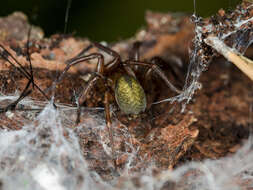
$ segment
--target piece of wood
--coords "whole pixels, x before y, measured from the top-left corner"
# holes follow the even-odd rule
[[[245,57],[234,49],[233,49],[229,47],[222,41],[217,37],[211,36],[210,36],[205,39],[205,43],[209,45],[213,48],[218,52],[223,55],[226,59],[234,64],[245,74],[252,80],[253,80],[253,61]]]

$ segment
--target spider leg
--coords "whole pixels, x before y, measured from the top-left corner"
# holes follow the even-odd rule
[[[171,62],[170,60],[168,65],[167,62],[165,62],[163,58],[159,57],[154,57],[149,61],[152,63],[154,63],[158,65],[160,64],[165,65],[166,63],[166,67],[168,67],[171,73],[174,77],[174,78],[178,78],[176,79],[183,83],[184,79],[184,76],[182,74],[183,71],[184,73],[183,66],[180,66],[180,63],[176,63],[176,61],[180,62],[179,60],[171,59]]]
[[[100,50],[108,54],[114,58],[114,59],[110,61],[105,65],[106,69],[105,68],[106,72],[109,72],[116,68],[117,68],[121,61],[120,55],[115,51],[107,47],[102,45],[102,44],[95,42],[94,42],[91,44]]]
[[[120,60],[120,55],[115,51],[107,47],[102,45],[102,44],[96,42],[92,42],[93,45],[99,49],[114,57],[115,58],[119,58]]]
[[[106,53],[113,57],[113,60],[109,61],[105,66],[106,73],[107,72],[109,72],[115,68],[120,64],[121,58],[120,60],[120,55],[115,51],[107,47],[102,45],[102,44],[96,42],[92,42],[89,46],[85,47],[78,55],[71,59],[67,61],[67,64],[69,64],[82,57],[86,55],[82,55],[84,54],[92,48],[93,46]]]
[[[93,53],[89,55],[85,55],[74,58],[76,59],[71,59],[71,62],[67,61],[67,65],[64,69],[62,73],[56,81],[53,87],[54,90],[56,86],[56,85],[62,80],[65,74],[71,67],[80,63],[94,59],[98,59],[97,67],[96,69],[98,73],[103,74],[104,72],[104,58],[102,54],[98,53]]]
[[[128,60],[123,63],[123,64],[128,65],[135,65],[147,67],[149,68],[145,76],[147,78],[151,75],[152,71],[153,71],[161,77],[169,88],[173,91],[177,93],[181,93],[182,91],[178,89],[169,81],[164,73],[156,64],[152,63],[152,64],[139,61]]]
[[[78,99],[78,106],[77,113],[76,124],[80,123],[81,108],[80,106],[84,103],[89,92],[91,88],[100,77],[103,76],[105,68],[104,65],[104,58],[102,54],[98,53],[93,53],[89,55],[81,55],[77,57],[71,59],[71,61],[67,61],[67,65],[59,77],[53,85],[53,90],[55,89],[57,84],[62,80],[66,72],[73,66],[82,62],[94,59],[98,59],[96,70],[98,73],[98,75],[91,79],[86,87],[81,93],[81,95]]]
[[[141,43],[142,42],[138,41],[133,44],[133,48],[129,55],[130,59],[138,62],[140,57],[139,53],[140,54],[139,48],[140,50]],[[136,75],[134,71],[137,71],[138,69],[138,65],[132,65],[135,67],[131,68],[128,64],[124,64],[124,63],[122,64],[125,70],[129,76],[131,76],[136,79]]]
[[[31,34],[32,26],[31,26],[28,31],[28,40],[26,44],[27,55],[28,63],[29,61],[30,71],[31,81],[33,86],[33,90],[35,85],[34,85],[33,70],[30,56],[29,47],[30,36]]]
[[[16,100],[7,106],[3,108],[0,108],[0,113],[3,113],[8,111],[9,110],[15,110],[17,104],[24,98],[31,93],[31,90],[28,90],[29,87],[32,82],[34,85],[33,77],[28,78],[30,76],[29,74],[18,61],[18,65],[22,67],[16,67],[8,58],[9,54],[15,61],[15,59],[0,43],[0,48],[2,48],[2,50],[0,55],[6,60],[13,66],[19,70],[24,76],[29,79],[28,83],[27,83],[25,88],[20,95],[17,100]],[[32,66],[30,61],[30,70],[32,74]],[[28,34],[28,38],[29,40],[29,36],[30,34]],[[30,33],[30,29],[29,32]]]
[[[133,57],[135,61],[139,61],[140,59],[140,48],[142,44],[140,41],[138,41],[134,43],[133,46]]]
[[[4,59],[14,67],[18,69],[18,71],[24,75],[27,79],[30,79],[31,77],[30,73],[26,71],[26,70],[17,60],[11,53],[9,53],[7,49],[1,44],[0,45],[0,56]],[[10,61],[8,57],[11,57],[14,61],[19,67],[17,67],[14,63]]]
[[[33,88],[37,88],[47,100],[50,100],[44,92],[44,91],[39,88],[34,82],[32,65],[30,57],[29,48],[29,43],[32,27],[30,27],[28,31],[28,39],[26,44],[27,52],[27,60],[29,61],[30,73],[22,66],[12,54],[10,54],[4,46],[0,44],[0,54],[2,58],[3,58],[13,66],[18,69],[18,71],[22,74],[29,80],[25,88],[20,95],[18,99],[4,108],[0,108],[0,112],[5,112],[9,110],[13,110],[15,109],[17,104],[24,98],[29,95],[32,91],[27,89],[29,88],[31,83]],[[19,67],[15,67],[17,66],[7,57],[11,57],[14,61]],[[55,108],[56,108],[55,104],[53,104]]]
[[[129,60],[140,61],[140,48],[142,44],[142,42],[138,41],[137,41],[133,43],[133,45],[132,49],[129,54]],[[134,65],[133,69],[135,70],[133,71],[137,71],[138,69],[138,65]]]
[[[0,45],[0,56],[4,59],[11,65],[16,68],[17,68],[18,71],[30,81],[31,81],[35,89],[36,88],[49,102],[50,100],[50,99],[39,86],[35,83],[34,84],[33,75],[32,69],[30,74],[17,60],[11,53],[9,53],[7,49],[1,44]],[[18,66],[18,68],[9,58],[10,56]],[[30,58],[28,58],[30,63],[30,70],[32,67]],[[55,106],[57,105],[53,104],[55,108],[57,107]],[[29,54],[28,57],[30,57]]]
[[[106,122],[106,126],[108,130],[109,134],[110,141],[112,153],[112,155],[114,163],[114,168],[116,169],[117,167],[115,154],[114,143],[113,133],[112,126],[111,118],[110,113],[110,109],[109,105],[110,107],[109,100],[109,93],[108,89],[105,93],[105,98],[104,96],[105,102],[105,110]]]
[[[91,79],[82,93],[82,94],[78,99],[78,105],[77,114],[76,123],[77,125],[80,121],[81,110],[81,106],[86,100],[86,98],[88,94],[89,93],[91,88],[100,77],[98,76],[96,76],[92,79]]]
[[[86,47],[79,53],[78,54],[78,55],[68,60],[67,60],[66,64],[68,64],[72,62],[78,58],[82,56],[84,55],[82,54],[84,54],[91,49],[93,45],[92,44]]]
[[[25,88],[21,94],[20,94],[19,98],[4,108],[0,108],[0,113],[3,113],[8,111],[9,110],[15,110],[17,104],[24,98],[29,95],[32,91],[33,90],[28,90],[29,87],[32,81],[33,80],[29,80]]]
[[[78,104],[77,115],[76,123],[77,125],[80,121],[81,109],[80,105],[82,105],[85,101],[90,90],[97,80],[102,78],[104,80],[103,75],[106,69],[104,63],[104,58],[102,54],[98,53],[92,53],[94,54],[86,55],[81,55],[77,57],[70,62],[68,62],[68,64],[65,68],[58,80],[57,82],[61,81],[64,75],[69,69],[72,66],[82,62],[97,58],[98,60],[97,67],[96,72],[97,70],[97,75],[91,79],[86,87],[82,92],[81,95],[78,100]],[[108,130],[112,151],[114,163],[115,169],[116,167],[115,152],[114,147],[114,143],[111,124],[112,125],[110,114],[109,103],[109,90],[106,90],[104,98],[105,104],[105,109],[106,125]],[[114,51],[111,50],[105,47],[100,44],[95,43],[94,45],[100,49],[101,49],[107,52],[106,53],[110,52],[112,54],[116,56],[119,56],[115,51],[116,55],[113,53]],[[105,84],[107,87],[107,83],[105,80]]]
[[[128,75],[131,76],[136,79],[136,76],[133,70],[129,65],[124,65],[123,63],[123,66]]]

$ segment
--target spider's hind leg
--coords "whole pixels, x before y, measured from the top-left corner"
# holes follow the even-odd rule
[[[95,83],[100,77],[96,76],[95,77],[91,79],[84,90],[81,95],[78,99],[78,103],[76,122],[75,122],[76,124],[80,123],[81,109],[81,105],[85,102],[89,92],[90,92],[90,90]]]
[[[148,69],[146,73],[145,74],[145,80],[147,81],[148,77],[149,79],[153,71],[159,76],[161,77],[166,84],[172,91],[178,93],[176,94],[180,94],[182,91],[180,90],[171,83],[168,79],[164,72],[160,69],[158,65],[154,63],[149,63],[138,61],[128,60],[124,62],[124,65],[134,65],[132,66],[136,65],[139,66],[148,67]]]
[[[180,60],[176,60],[176,58],[171,59],[167,61],[161,57],[156,56],[152,58],[151,58],[150,62],[157,65],[162,68],[164,67],[167,71],[168,69],[172,76],[173,77],[179,81],[179,83],[183,83],[184,82],[184,78],[183,74],[185,71],[183,66]]]
[[[106,125],[109,135],[110,142],[111,144],[111,148],[114,166],[115,169],[117,169],[116,157],[115,153],[114,142],[112,126],[112,123],[110,114],[110,110],[109,95],[110,95],[108,89],[105,93],[105,113],[106,121]]]

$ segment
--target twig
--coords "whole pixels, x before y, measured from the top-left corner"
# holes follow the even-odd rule
[[[205,40],[205,43],[212,47],[213,48],[219,53],[223,55],[226,59],[234,64],[245,74],[252,80],[253,80],[253,61],[245,57],[234,49],[233,49],[229,47],[222,41],[217,37],[212,36],[208,36]]]

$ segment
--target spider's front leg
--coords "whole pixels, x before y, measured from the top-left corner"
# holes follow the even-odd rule
[[[113,57],[113,60],[109,61],[105,66],[105,68],[106,72],[110,72],[114,69],[117,68],[121,61],[120,55],[115,51],[99,43],[94,42],[91,44],[97,48],[102,51],[108,54]]]
[[[101,76],[103,76],[105,68],[104,65],[104,58],[102,54],[98,53],[93,53],[89,55],[78,56],[75,58],[71,59],[71,61],[67,61],[67,65],[60,76],[59,77],[53,85],[52,89],[55,90],[57,84],[62,80],[65,75],[65,74],[71,67],[80,63],[94,59],[98,59],[96,70],[99,75],[95,75],[89,82],[87,86],[84,91],[81,92],[81,96],[78,100],[78,105],[76,122],[77,125],[80,121],[81,108],[80,105],[82,105],[86,100],[88,94],[91,88],[100,77]]]

